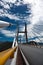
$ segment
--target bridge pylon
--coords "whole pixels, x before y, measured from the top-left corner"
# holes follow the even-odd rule
[[[19,33],[24,33],[26,38],[26,43],[28,43],[27,32],[27,25],[25,21],[25,30],[23,31],[19,31],[19,24],[17,24],[17,38],[16,39],[18,44],[18,37]],[[20,43],[21,41],[21,36],[20,38]]]

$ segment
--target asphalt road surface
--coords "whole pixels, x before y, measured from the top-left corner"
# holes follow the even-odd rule
[[[27,45],[19,45],[19,47],[22,51],[26,58],[30,64],[31,65],[43,65],[43,48],[38,48]]]

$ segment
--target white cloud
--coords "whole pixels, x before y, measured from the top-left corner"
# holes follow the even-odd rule
[[[3,2],[0,1],[0,5],[4,7],[2,9],[0,9],[0,16],[4,17],[5,16],[11,19],[14,19],[14,20],[20,20],[20,18],[14,14],[12,15],[12,14],[9,14],[7,9],[10,9],[11,6],[13,5],[10,3],[10,6],[9,3],[6,3],[8,1],[9,2],[10,0],[4,0]],[[13,0],[11,0],[11,3]],[[15,0],[14,0],[15,1]]]
[[[19,33],[19,35],[24,36],[24,33]]]
[[[41,38],[42,44],[43,42],[43,38]]]
[[[40,40],[36,38],[35,40],[36,42],[40,42],[42,41],[38,41]]]
[[[6,13],[2,16],[7,16],[8,18],[16,20],[20,20],[18,16],[10,14],[7,13],[6,15]]]
[[[41,32],[40,35],[43,36],[43,32]]]
[[[0,16],[4,17],[5,16],[11,19],[18,20],[20,20],[20,18],[14,14],[15,15],[9,14],[5,9],[5,13],[1,8],[0,12]]]
[[[8,3],[0,1],[0,5],[4,7],[2,8],[9,9],[10,9],[10,5],[9,7]]]
[[[32,32],[31,33],[32,28],[34,28],[35,23],[37,25],[38,24],[42,25],[43,23],[42,24],[43,20],[43,0],[23,0],[24,5],[25,4],[30,4],[31,6],[32,7],[28,6],[30,5],[26,6],[31,8],[31,14],[30,17],[27,17],[24,19],[31,22],[31,24],[27,26],[28,28],[27,29],[28,33],[28,37],[31,36],[31,37],[34,36]],[[0,11],[1,16],[6,16],[10,18],[11,19],[21,20],[20,19],[18,16],[9,14],[8,13],[7,11],[3,12],[5,11],[1,10]],[[18,7],[20,4],[20,0],[17,4],[16,1],[17,0],[3,0],[4,3],[6,2],[13,3],[15,4],[15,2]],[[8,3],[6,7],[5,8],[5,4],[2,3],[2,6],[3,4],[5,9],[6,8],[8,7],[9,9],[9,7]],[[40,35],[43,35],[43,32],[41,31]],[[23,29],[24,31],[24,28]],[[34,33],[34,30],[33,31]],[[36,31],[37,31],[37,30],[36,29]],[[9,33],[9,35],[10,35],[10,34]],[[38,34],[37,33],[37,35],[38,35]],[[8,36],[8,35],[7,34],[7,36]]]
[[[15,35],[14,31],[3,30],[2,28],[1,33],[8,37],[14,37]]]
[[[3,9],[0,9],[0,15],[3,14]]]
[[[30,22],[31,22],[31,24],[27,26],[28,28],[27,30],[28,30],[28,38],[29,36],[34,36],[34,34],[33,33],[31,34],[31,30],[34,32],[34,30],[32,30],[32,28],[34,28],[35,23],[36,25],[43,25],[43,0],[24,0],[25,5],[27,3],[31,5],[31,15],[30,15]],[[40,32],[40,35],[43,35],[43,32],[41,31],[41,27],[43,27],[43,26],[40,27],[40,31],[39,32]],[[36,34],[37,37],[39,34]],[[29,18],[26,19],[29,20]],[[38,30],[36,30],[37,32]],[[35,26],[38,27],[38,26]],[[28,6],[29,7],[29,6]],[[41,32],[40,31],[41,31]]]
[[[5,10],[6,9],[10,9],[10,7],[7,3],[6,5],[4,5]]]
[[[29,4],[30,3],[31,4],[35,4],[36,0],[23,0],[25,4]]]
[[[3,2],[14,3],[15,3],[16,0],[2,0]]]
[[[31,20],[32,24],[37,24],[37,22],[39,22],[42,17],[43,19],[43,0],[24,0],[24,3],[27,3],[31,5],[31,14],[32,12],[31,16]],[[29,6],[28,5],[28,7],[29,7]]]
[[[31,6],[31,13],[32,13],[30,18],[32,19],[30,20],[32,24],[37,24],[37,21],[38,23],[40,19],[43,18],[43,0],[23,0],[22,3],[26,4],[30,4]],[[15,4],[15,2],[17,6],[17,4],[18,3],[19,5],[21,1],[17,2],[17,3],[16,2],[16,0],[4,0],[3,2],[5,3],[6,2],[10,3],[10,2]],[[5,9],[7,6],[9,9],[9,7],[8,3],[6,7],[5,5]],[[30,7],[29,5],[28,7]],[[3,4],[4,3],[2,3],[2,4]]]
[[[34,24],[38,23],[43,15],[43,7],[42,9],[43,4],[41,0],[35,0],[37,1],[33,0],[35,1],[32,7],[32,20],[31,18],[32,22],[31,20],[32,24]]]

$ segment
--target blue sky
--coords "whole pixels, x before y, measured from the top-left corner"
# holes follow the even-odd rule
[[[19,30],[24,30],[24,24],[26,21],[27,25],[27,30],[28,34],[27,32],[28,37],[28,41],[33,40],[38,41],[42,40],[40,41],[43,41],[43,2],[42,4],[43,1],[41,0],[0,0],[0,24],[2,20],[2,23],[6,22],[14,24],[20,23],[18,24],[21,25],[22,28]],[[0,28],[0,41],[13,41],[13,40],[15,37],[16,32],[17,28],[16,25],[15,25],[8,27],[4,28]],[[24,38],[25,40],[24,35],[25,34],[20,34],[23,40]],[[38,39],[39,37],[40,39],[41,40]]]

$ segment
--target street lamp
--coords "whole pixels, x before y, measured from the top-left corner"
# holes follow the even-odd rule
[[[0,28],[2,28],[14,25],[14,24],[6,22],[0,21]]]

